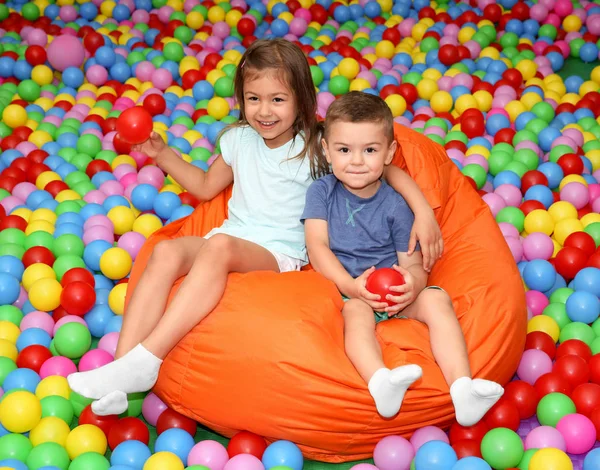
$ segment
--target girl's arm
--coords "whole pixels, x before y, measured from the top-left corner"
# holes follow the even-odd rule
[[[411,234],[408,255],[413,254],[418,240],[420,242],[423,259],[423,267],[429,272],[437,260],[441,255],[443,251],[443,240],[440,229],[432,209],[424,195],[417,184],[406,172],[394,165],[387,165],[384,171],[384,178],[390,186],[400,194],[401,194],[415,215],[415,220]]]

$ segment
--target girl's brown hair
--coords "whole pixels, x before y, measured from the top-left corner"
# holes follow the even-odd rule
[[[296,45],[286,40],[277,38],[257,40],[246,50],[241,59],[235,75],[234,84],[235,96],[240,108],[239,121],[232,126],[238,126],[249,125],[245,115],[244,90],[244,82],[251,76],[270,70],[276,71],[293,93],[297,110],[297,116],[293,126],[294,138],[301,132],[306,143],[303,149],[295,158],[302,159],[309,156],[312,177],[317,178],[329,172],[329,166],[325,158],[321,143],[323,127],[317,120],[317,98],[308,62],[302,50]]]

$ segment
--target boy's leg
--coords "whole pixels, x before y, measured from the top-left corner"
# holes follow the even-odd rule
[[[346,302],[342,312],[344,318],[345,342],[346,353],[358,372],[368,385],[369,391],[374,399],[378,412],[384,417],[392,417],[399,412],[407,388],[422,375],[422,369],[416,365],[408,365],[389,370],[384,364],[380,347],[375,335],[375,322],[373,310],[364,302],[358,299],[351,299]]]
[[[166,307],[167,299],[175,281],[180,277],[188,273],[201,248],[208,241],[204,238],[189,236],[159,242],[154,248],[146,267],[134,291],[123,319],[123,323],[116,352],[115,359],[120,358],[147,337],[156,326]]]
[[[150,390],[154,386],[162,360],[181,338],[212,311],[223,295],[229,273],[267,270],[279,272],[279,268],[275,258],[268,250],[256,244],[237,238],[224,235],[214,235],[202,246],[185,280],[174,298],[152,332],[139,344],[121,358],[96,370],[69,375],[68,380],[73,390],[89,398],[99,399],[116,390],[132,393]]]
[[[476,424],[499,399],[503,393],[503,388],[497,383],[481,379],[472,379],[467,349],[462,330],[452,306],[451,300],[447,293],[441,289],[427,288],[422,291],[414,302],[401,312],[403,316],[420,321],[428,326],[432,351],[435,358],[449,386],[455,409],[457,421],[464,426],[470,426]]]

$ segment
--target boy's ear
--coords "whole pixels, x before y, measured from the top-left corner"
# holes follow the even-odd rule
[[[388,149],[388,154],[385,161],[385,165],[389,165],[392,161],[396,152],[397,148],[397,141],[393,140]]]
[[[326,159],[328,163],[331,163],[328,146],[326,140],[323,138],[321,141],[322,148],[323,148]]]

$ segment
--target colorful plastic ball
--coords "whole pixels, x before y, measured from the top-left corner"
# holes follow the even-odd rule
[[[47,278],[43,278],[34,282],[29,289],[29,299],[33,307],[37,310],[49,312],[57,308],[60,304],[60,298],[62,290],[62,287],[56,279]]]
[[[183,470],[184,466],[180,459],[176,455],[172,453],[163,451],[153,454],[145,463],[142,470],[162,470],[166,469],[173,470]]]
[[[600,449],[595,449],[587,454],[583,462],[583,470],[600,470]]]
[[[452,470],[492,470],[488,463],[484,460],[480,458],[474,456],[470,456],[465,458],[460,459],[452,468]]]
[[[121,113],[117,119],[117,132],[124,140],[131,144],[139,144],[149,139],[153,128],[152,119],[152,115],[143,107],[136,106],[128,109]]]
[[[224,446],[218,442],[211,440],[203,440],[194,445],[194,446],[189,453],[188,458],[188,465],[201,465],[209,467],[209,468],[222,469],[230,458]]]
[[[553,266],[548,261],[540,259],[529,261],[523,273],[523,278],[528,287],[532,289],[544,292],[552,288],[556,278],[556,272]]]
[[[506,428],[515,431],[518,429],[520,420],[520,415],[516,405],[507,399],[501,398],[487,413],[484,418],[485,422],[490,429],[501,428]]]
[[[121,465],[128,468],[142,468],[145,463],[152,455],[148,446],[143,443],[136,440],[128,440],[130,441],[125,441],[118,445],[113,451],[111,455],[111,465],[116,466]]]
[[[590,324],[596,320],[600,314],[600,299],[594,294],[584,291],[576,291],[567,300],[566,304],[567,314],[572,321]]]
[[[535,389],[532,385],[526,382],[518,380],[514,380],[505,386],[505,392],[503,397],[515,405],[519,413],[521,419],[528,419],[536,413],[537,405],[539,402]]]
[[[0,305],[4,305],[11,304],[17,301],[20,292],[18,279],[9,274],[5,273],[0,273]]]
[[[489,431],[482,440],[481,447],[481,452],[484,459],[488,464],[494,468],[505,468],[516,467],[522,459],[524,452],[524,446],[522,441],[518,434],[511,430],[503,428],[497,428]]]
[[[263,465],[267,468],[271,468],[277,466],[286,466],[292,468],[292,470],[302,470],[304,461],[301,451],[295,444],[289,441],[279,440],[270,444],[264,452],[262,458]]]
[[[149,431],[147,426],[140,419],[133,417],[127,417],[121,419],[110,428],[108,439],[109,447],[114,450],[120,443],[129,440],[136,440],[142,442],[147,445],[149,442]]]
[[[178,428],[183,429],[191,435],[195,435],[197,428],[197,422],[185,416],[184,416],[169,408],[168,408],[162,412],[158,418],[156,427],[158,436],[159,435],[166,430],[172,428]]]
[[[265,468],[259,459],[252,455],[248,454],[239,454],[228,461],[223,468],[223,470],[261,470]]]
[[[26,462],[29,468],[33,468],[41,470],[46,469],[67,468],[70,463],[69,456],[63,446],[55,442],[44,442],[34,447],[28,456]]]
[[[81,358],[89,349],[91,344],[91,336],[90,332],[86,326],[76,322],[69,322],[71,323],[66,323],[59,327],[55,334],[54,341],[54,345],[57,352],[61,355],[71,359]]]
[[[69,67],[80,67],[84,60],[85,55],[83,46],[79,39],[73,36],[67,35],[62,35],[54,38],[53,40],[47,48],[47,55],[48,61],[52,66],[55,69],[62,72]]]
[[[253,433],[246,431],[241,431],[234,435],[229,442],[227,447],[227,451],[230,458],[236,455],[244,453],[253,455],[260,459],[262,459],[264,453],[267,446],[265,439]]]
[[[554,428],[549,426],[540,426],[533,429],[527,436],[525,440],[525,450],[532,449],[549,448],[547,447],[556,448],[562,450],[566,450],[566,444],[565,439],[561,433],[561,432]]]
[[[8,126],[13,129],[26,124],[27,120],[27,113],[23,107],[16,104],[10,104],[6,106],[2,112],[2,121]]]
[[[70,432],[70,428],[64,421],[59,418],[50,416],[41,419],[39,423],[32,429],[29,436],[32,443],[35,446],[48,442],[53,442],[62,446],[66,443],[66,439]]]
[[[584,415],[575,413],[567,415],[561,418],[555,427],[561,433],[565,440],[566,444],[566,452],[573,454],[582,454],[588,452],[594,445],[596,441],[596,430],[591,420]]]
[[[586,362],[582,357],[571,354],[557,358],[553,366],[553,371],[564,377],[570,384],[572,388],[574,388],[583,383],[587,383],[590,375],[589,368]]]
[[[569,414],[572,414],[576,412],[575,404],[573,402],[568,396],[562,393],[550,393],[543,397],[540,401],[537,408],[537,413],[538,421],[543,425],[555,427],[560,420],[560,419]]]
[[[100,258],[100,269],[103,275],[104,275],[110,279],[116,280],[121,279],[127,276],[131,270],[132,262],[130,255],[123,248],[114,247],[105,251]]]
[[[42,415],[42,408],[39,400],[33,393],[26,391],[16,391],[6,395],[0,402],[0,424],[9,431],[15,433],[22,433],[30,431],[40,422]]]
[[[544,448],[546,449],[541,449],[534,453],[529,462],[529,470],[573,470],[573,465],[568,455],[564,452],[558,449],[552,448]]]
[[[156,440],[155,445],[155,452],[170,452],[174,454],[187,466],[188,455],[194,446],[194,438],[184,430],[175,428],[165,430]]]
[[[454,450],[450,445],[445,442],[434,440],[426,443],[417,450],[415,457],[415,464],[416,468],[428,468],[434,470],[449,470],[453,468],[458,459]]]
[[[52,357],[52,353],[45,347],[41,345],[35,345],[35,344],[26,347],[20,351],[19,355],[17,358],[17,366],[20,368],[27,368],[39,373],[40,370],[45,361]]]
[[[94,306],[96,299],[96,293],[93,286],[87,283],[79,281],[75,281],[67,284],[62,290],[60,300],[61,304],[69,314],[81,316],[85,314]]]

